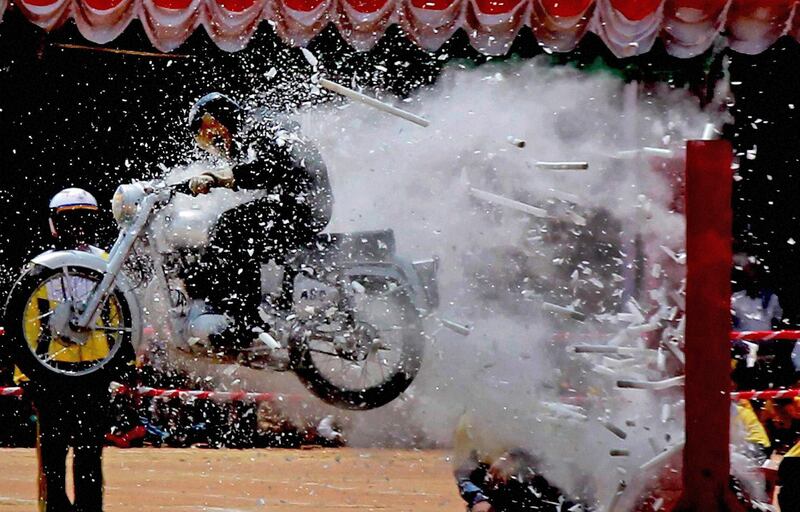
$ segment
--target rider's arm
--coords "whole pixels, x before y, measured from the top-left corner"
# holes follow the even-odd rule
[[[303,148],[302,156],[296,165],[302,166],[308,180],[309,185],[306,194],[305,200],[311,207],[313,215],[313,227],[316,232],[322,231],[331,219],[333,203],[333,196],[326,166],[321,156],[315,147],[308,145]]]
[[[326,167],[318,151],[311,144],[295,142],[291,148],[279,148],[272,145],[264,146],[253,161],[237,165],[233,171],[236,186],[241,189],[262,190],[280,196],[280,203],[286,205],[296,202],[311,205],[312,227],[316,231],[321,231],[330,220],[333,202],[331,188]]]
[[[235,184],[233,172],[230,168],[223,168],[204,172],[202,174],[192,177],[187,183],[188,191],[193,195],[204,194],[209,192],[211,188],[219,187],[226,188],[234,188]],[[178,185],[175,189],[176,191],[186,193],[182,186]]]

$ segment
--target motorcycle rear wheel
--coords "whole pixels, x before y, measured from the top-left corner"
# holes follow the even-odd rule
[[[366,278],[359,282],[364,288],[353,311],[354,323],[349,335],[356,335],[370,340],[370,347],[365,351],[363,346],[353,350],[349,357],[344,357],[340,349],[335,348],[335,343],[314,341],[314,332],[294,336],[290,339],[289,348],[292,365],[297,376],[312,393],[325,402],[340,408],[355,410],[367,410],[380,407],[392,401],[408,388],[420,369],[424,352],[424,334],[420,314],[414,306],[404,287],[380,279]],[[390,368],[382,369],[380,379],[369,382],[361,379],[371,358],[381,367],[388,362]],[[380,353],[395,349],[395,360],[390,362]],[[384,316],[382,324],[377,316]]]
[[[4,309],[5,335],[1,341],[3,350],[32,382],[56,388],[95,384],[106,387],[111,380],[121,377],[134,357],[132,342],[133,329],[130,307],[123,293],[114,288],[100,310],[100,315],[94,325],[79,334],[85,338],[82,344],[54,332],[54,317],[68,313],[71,304],[76,304],[85,299],[102,279],[102,274],[91,268],[76,266],[53,269],[39,265],[30,265],[17,280],[8,296]]]

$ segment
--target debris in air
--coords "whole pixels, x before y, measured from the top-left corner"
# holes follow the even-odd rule
[[[608,421],[602,422],[601,424],[608,430],[616,436],[621,439],[627,439],[627,433],[623,430],[612,423]]]
[[[536,164],[536,168],[544,170],[587,170],[589,166],[588,162],[559,162],[537,161]]]
[[[442,318],[440,320],[443,326],[459,334],[464,336],[468,336],[472,332],[472,328],[469,326],[461,324]]]
[[[653,349],[648,349],[636,347],[624,347],[601,345],[577,345],[573,347],[575,353],[613,354],[626,355],[638,355],[653,352]]]
[[[310,64],[312,68],[316,69],[318,65],[318,60],[314,54],[307,49],[305,48],[301,48],[301,52],[302,52],[304,57],[309,64]]]
[[[512,145],[516,147],[521,149],[525,147],[526,145],[526,141],[522,139],[511,136],[509,136],[508,138],[507,136],[507,141]]]
[[[674,151],[666,148],[648,147],[643,147],[643,148],[632,150],[627,150],[619,151],[613,155],[614,158],[626,160],[633,159],[643,156],[648,156],[665,158],[669,159],[674,157],[675,155]]]
[[[542,303],[542,310],[563,315],[578,321],[583,321],[586,319],[586,315],[573,309],[566,307],[561,306],[546,302]]]
[[[680,376],[657,381],[645,381],[619,380],[617,383],[617,387],[621,388],[655,390],[662,390],[683,385],[685,380],[684,376]]]
[[[426,119],[378,100],[326,79],[321,78],[318,83],[327,90],[340,94],[354,100],[368,105],[416,124],[423,127],[429,126],[430,122]]]
[[[488,202],[494,204],[510,208],[541,218],[548,218],[547,210],[514,200],[489,192],[472,187],[470,187],[470,194],[474,197]]]

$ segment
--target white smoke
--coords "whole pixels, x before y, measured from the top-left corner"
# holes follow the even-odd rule
[[[556,400],[558,383],[572,370],[572,378],[609,388],[608,381],[593,375],[567,356],[565,343],[552,342],[564,330],[591,336],[594,343],[604,343],[625,326],[604,323],[621,303],[624,284],[635,275],[630,254],[638,240],[647,247],[663,245],[678,253],[683,247],[683,216],[670,211],[673,194],[667,174],[660,175],[655,160],[613,158],[618,152],[649,146],[680,152],[684,139],[699,138],[708,119],[687,92],[663,88],[635,96],[635,88],[607,75],[587,75],[572,69],[553,69],[536,60],[518,64],[499,64],[468,70],[452,65],[434,86],[399,104],[430,119],[430,128],[421,128],[358,104],[309,110],[300,117],[306,135],[317,143],[330,170],[336,202],[331,231],[394,228],[400,254],[410,258],[440,256],[441,316],[474,326],[467,338],[441,328],[428,348],[425,364],[407,399],[381,409],[352,416],[349,437],[356,444],[399,439],[408,442],[410,434],[448,446],[459,417],[468,411],[482,438],[503,447],[526,447],[545,460],[546,476],[568,491],[608,504],[620,480],[629,481],[639,466],[681,436],[681,415],[661,423],[661,404],[645,391],[610,391],[617,401],[592,410],[588,422],[559,419],[542,402]],[[545,209],[550,219],[539,219],[470,197],[472,187]],[[581,325],[542,311],[542,300],[598,315]],[[588,171],[539,171],[536,161],[589,161]],[[589,243],[617,248],[591,258],[592,251],[582,250],[578,259],[568,257],[588,237]],[[629,431],[624,442],[600,424],[598,416]],[[611,459],[609,449],[624,448],[630,456]],[[649,374],[626,374],[621,369],[619,377],[646,378]],[[522,149],[508,142],[508,138],[526,141]]]

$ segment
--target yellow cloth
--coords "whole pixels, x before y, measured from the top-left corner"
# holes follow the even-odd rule
[[[764,427],[760,421],[749,400],[741,400],[736,403],[737,418],[745,428],[746,434],[746,441],[760,445],[766,448],[771,447],[771,442],[767,433]]]
[[[789,457],[796,457],[800,456],[800,442],[794,445],[784,456],[784,458]]]
[[[52,356],[52,360],[60,362],[74,363],[95,361],[107,357],[109,352],[109,340],[103,332],[93,331],[84,345],[80,345],[63,342],[58,336],[52,336],[48,339],[40,339],[49,329],[42,323],[47,321],[47,317],[41,318],[46,313],[55,309],[64,297],[61,281],[51,280],[40,285],[34,293],[25,308],[23,315],[25,337],[32,350],[37,350],[40,343],[48,343],[47,354]],[[114,301],[109,301],[109,313],[106,319],[98,318],[96,325],[101,326],[117,327],[121,325],[121,313]],[[69,286],[76,292],[88,293],[90,286],[94,286],[94,282],[74,275]],[[14,375],[14,382],[18,384],[30,380],[15,366]],[[91,252],[99,255],[104,259],[108,259],[108,254],[93,247]]]

